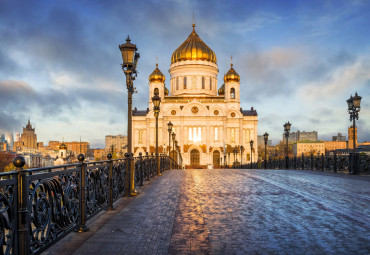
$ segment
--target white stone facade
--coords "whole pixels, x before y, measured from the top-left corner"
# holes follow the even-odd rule
[[[225,82],[224,93],[219,93],[217,84],[218,66],[213,62],[201,60],[186,60],[172,63],[169,70],[170,76],[170,95],[165,95],[165,83],[160,81],[149,82],[149,102],[147,111],[133,111],[133,150],[135,157],[141,152],[155,153],[155,119],[153,109],[153,104],[151,99],[154,95],[154,90],[158,88],[161,101],[159,119],[159,132],[158,137],[159,153],[168,153],[169,134],[167,124],[171,121],[180,148],[184,166],[194,165],[195,150],[199,151],[199,167],[217,167],[224,164],[224,154],[228,165],[233,165],[234,157],[232,151],[235,146],[245,146],[242,163],[250,162],[250,140],[254,140],[253,162],[257,161],[257,129],[258,119],[257,112],[253,109],[246,111],[240,109],[240,84],[237,80]],[[240,152],[237,159],[240,163]],[[173,144],[171,138],[171,149]]]

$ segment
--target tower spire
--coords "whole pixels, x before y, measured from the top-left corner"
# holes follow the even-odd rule
[[[193,11],[193,24],[192,25],[194,31],[195,25],[195,16]]]
[[[156,56],[156,67],[158,67],[158,56]]]
[[[233,61],[232,63],[233,58],[231,54],[231,68],[233,65]]]

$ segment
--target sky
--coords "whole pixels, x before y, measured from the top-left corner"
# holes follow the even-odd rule
[[[105,135],[126,134],[127,126],[127,91],[121,66],[122,60],[118,45],[124,43],[128,34],[137,47],[141,57],[138,64],[138,75],[134,84],[137,90],[133,102],[133,106],[144,111],[148,106],[148,77],[154,69],[157,55],[159,67],[166,77],[167,84],[170,78],[168,70],[172,53],[191,33],[194,12],[197,33],[216,54],[219,68],[218,87],[223,84],[223,77],[230,67],[230,58],[232,54],[234,69],[241,75],[240,92],[241,107],[245,110],[254,107],[259,114],[258,135],[269,133],[274,144],[282,138],[283,124],[289,120],[292,125],[292,131],[318,131],[319,139],[328,140],[339,132],[347,136],[349,121],[346,100],[357,91],[363,98],[357,124],[359,141],[370,141],[370,2],[365,0],[260,1],[225,1],[155,0],[149,1],[95,0],[37,0],[0,0],[0,132],[21,132],[30,117],[39,139],[46,144],[51,140],[75,141],[80,139],[90,142],[92,148],[103,147]]]

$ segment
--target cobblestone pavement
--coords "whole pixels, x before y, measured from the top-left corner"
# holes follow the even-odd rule
[[[74,254],[247,254],[370,254],[370,178],[355,179],[348,176],[306,171],[282,170],[176,170],[167,172],[157,179],[101,228],[78,249]]]

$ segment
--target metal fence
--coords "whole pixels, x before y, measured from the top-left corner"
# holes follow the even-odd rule
[[[251,169],[285,169],[308,170],[314,170],[336,172],[340,172],[353,173],[353,163],[355,164],[355,168],[358,169],[358,173],[370,173],[370,156],[357,154],[354,160],[353,155],[337,155],[335,154],[330,156],[318,155],[313,155],[305,156],[303,155],[299,157],[286,158],[282,159],[270,159],[266,161],[266,167],[265,165],[265,161],[258,161],[254,163],[250,164],[245,164],[240,168]]]
[[[23,170],[24,161],[23,157],[17,157],[14,162],[17,171],[5,173],[0,173],[0,239],[2,245],[0,254],[38,254],[44,251],[72,231],[83,232],[87,230],[86,221],[103,210],[113,209],[113,202],[119,198],[127,194],[128,181],[126,178],[129,164],[133,161],[135,174],[135,185],[141,186],[145,182],[156,175],[156,157],[147,155],[137,157],[127,156],[126,158],[94,162],[83,162],[84,158],[79,156],[80,163],[58,166]],[[159,159],[161,172],[170,169],[170,161],[172,168],[180,167],[167,156],[161,155]]]

